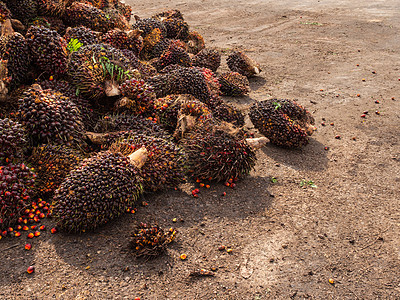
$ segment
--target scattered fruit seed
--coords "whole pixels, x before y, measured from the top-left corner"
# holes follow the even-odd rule
[[[331,124],[330,122],[330,126],[334,126],[334,125],[333,121]]]
[[[177,218],[173,218],[172,221],[172,222],[176,223],[177,222]]]
[[[30,274],[34,272],[35,270],[36,269],[32,266],[29,266],[27,270],[27,273]]]
[[[210,185],[206,185],[206,188],[209,189],[210,187]]]
[[[24,226],[23,225],[22,230],[26,231],[30,229],[29,228],[28,226]]]
[[[38,226],[35,225],[31,226],[31,230],[35,230],[37,227]]]
[[[199,183],[201,184],[198,186],[203,187],[205,186],[204,183]]]
[[[227,249],[227,253],[232,253],[233,251],[233,249],[229,248]]]
[[[336,135],[335,138],[336,139],[341,139],[341,136],[340,135]]]
[[[330,278],[328,279],[330,280],[328,280],[330,284],[334,284],[335,283],[334,279]]]
[[[362,118],[366,118],[366,114],[362,114],[361,117]]]
[[[380,115],[380,112],[379,111],[375,111],[375,114]]]
[[[43,225],[38,228],[41,230],[45,230],[46,229],[45,225]]]
[[[52,228],[51,231],[52,235],[53,234],[57,233],[57,229],[56,228]]]
[[[360,97],[360,94],[355,95],[358,97]]]
[[[218,247],[218,250],[221,251],[225,250],[226,247],[223,245],[222,245]]]
[[[325,122],[321,122],[322,127],[323,126],[326,126]]]
[[[224,192],[223,191],[222,196],[226,196],[226,192]]]
[[[356,137],[352,137],[352,140],[356,141]]]
[[[34,233],[29,233],[27,237],[31,239],[32,238],[35,236]]]
[[[378,104],[381,102],[379,100],[375,100],[375,103]]]
[[[185,254],[181,254],[180,257],[181,260],[186,260],[187,259],[187,255]]]
[[[361,80],[365,82],[367,80],[365,78],[361,78],[363,79]]]
[[[230,186],[231,188],[235,188],[236,186],[235,182],[234,184],[233,182]]]
[[[37,237],[41,235],[41,232],[40,231],[36,231],[34,234],[35,237]]]
[[[328,147],[324,147],[324,150],[327,151],[331,148]]]
[[[30,243],[27,243],[25,246],[25,250],[31,250],[32,246]]]

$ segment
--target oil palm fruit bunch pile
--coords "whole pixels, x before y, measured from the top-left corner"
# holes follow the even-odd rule
[[[100,38],[103,43],[109,44],[114,47],[120,49],[126,49],[131,50],[137,57],[140,52],[143,46],[143,39],[141,35],[141,30],[136,30],[124,31],[117,28],[109,31]]]
[[[0,231],[16,223],[19,217],[21,217],[25,208],[30,204],[35,180],[35,174],[23,163],[15,162],[17,163],[9,163],[5,165],[0,165]]]
[[[293,101],[285,99],[271,99],[255,103],[251,106],[249,114],[251,120],[255,127],[262,134],[270,140],[270,142],[278,146],[289,148],[297,148],[308,144],[308,136],[312,134],[315,129],[314,124],[314,119],[310,113],[300,105]]]
[[[23,156],[23,152],[27,147],[27,136],[25,131],[21,124],[6,118],[7,119],[0,119],[0,163],[1,165],[17,160],[21,159]]]
[[[34,148],[33,152],[29,159],[29,163],[34,166],[37,177],[36,184],[36,192],[40,195],[50,195],[57,189],[68,173],[78,165],[83,159],[83,155],[76,150],[63,145],[56,145],[49,144],[43,145]]]
[[[218,76],[218,80],[221,86],[220,89],[222,94],[228,96],[242,96],[247,95],[250,91],[249,81],[248,81],[247,77],[242,75],[237,72],[225,72]]]
[[[148,153],[147,161],[139,171],[140,176],[143,178],[143,182],[144,190],[148,192],[154,192],[172,188],[176,188],[185,181],[185,168],[186,158],[183,152],[175,143],[161,138],[157,138],[140,134],[135,135],[125,136],[116,140],[117,141],[108,149],[114,153],[121,153],[126,156],[128,156],[140,148],[145,147]]]
[[[26,91],[21,99],[17,113],[17,117],[19,121],[27,130],[31,143],[35,145],[46,143],[54,143],[72,145],[81,141],[83,130],[82,117],[78,108],[69,98],[60,93],[49,90],[44,90],[38,85],[34,85]]]
[[[140,223],[134,230],[131,235],[130,247],[136,257],[142,257],[149,258],[158,256],[164,252],[169,244],[175,239],[177,231],[172,227],[167,231],[163,230],[162,228],[157,225],[151,225],[144,223]]]
[[[60,229],[70,232],[82,232],[94,230],[100,226],[105,224],[123,214],[129,206],[132,206],[142,191],[142,179],[138,174],[138,170],[143,164],[142,160],[147,159],[142,157],[146,155],[142,148],[127,157],[119,153],[101,152],[85,160],[67,176],[60,186],[55,192],[53,199],[53,215]]]
[[[213,125],[211,124],[207,126],[199,126],[189,132],[180,140],[179,144],[188,156],[188,173],[191,178],[202,180],[225,181],[232,179],[239,179],[245,177],[255,167],[256,156],[254,151],[247,142],[235,134],[230,132],[223,126]]]
[[[61,76],[66,72],[68,55],[67,54],[67,42],[55,31],[42,26],[31,26],[28,31],[26,36],[34,65],[38,68],[38,72],[44,72],[44,74]]]

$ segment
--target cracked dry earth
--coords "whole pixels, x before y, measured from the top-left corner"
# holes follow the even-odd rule
[[[222,50],[225,56],[234,48],[245,50],[248,55],[261,63],[263,72],[251,81],[252,91],[248,97],[227,99],[246,112],[253,102],[273,97],[295,99],[314,114],[318,129],[307,146],[300,150],[284,150],[268,144],[258,153],[258,162],[254,171],[233,190],[219,184],[201,191],[199,199],[191,197],[192,184],[184,185],[183,191],[144,196],[149,205],[93,233],[83,235],[43,234],[29,253],[23,249],[24,240],[18,247],[9,249],[17,240],[1,240],[0,299],[147,299],[398,299],[400,295],[399,231],[400,227],[400,127],[400,15],[397,1],[288,1],[209,1],[128,1],[136,14],[146,18],[162,10],[174,8],[181,10],[191,27],[204,35],[207,45]],[[156,221],[163,227],[175,226],[180,232],[164,256],[148,261],[135,259],[126,247],[135,221]],[[190,277],[189,273],[198,268],[216,268],[215,277]],[[26,267],[34,264],[37,272],[28,276]],[[234,252],[218,251],[220,244],[231,247]],[[302,181],[313,181],[316,187],[306,184],[299,186]],[[185,262],[178,258],[183,252],[189,257]],[[221,71],[228,69],[224,60]],[[359,117],[368,110],[366,118]],[[174,224],[172,218],[182,220]],[[220,196],[226,190],[227,196]]]

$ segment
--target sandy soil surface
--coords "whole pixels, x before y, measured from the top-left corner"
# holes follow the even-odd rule
[[[203,34],[208,46],[218,48],[226,54],[237,47],[262,64],[263,73],[251,80],[252,91],[249,97],[227,99],[245,111],[255,101],[273,97],[295,99],[314,114],[318,129],[307,146],[300,150],[285,150],[269,145],[260,150],[255,171],[233,189],[218,185],[202,190],[199,198],[191,198],[190,191],[194,185],[186,184],[181,192],[172,192],[144,197],[149,205],[93,233],[79,236],[47,233],[35,241],[30,253],[23,249],[24,240],[14,249],[15,240],[7,239],[1,243],[0,299],[129,299],[279,299],[398,299],[400,295],[400,202],[400,126],[400,13],[397,0],[377,1],[260,1],[210,1],[145,1],[129,1],[138,16],[148,17],[157,12],[173,8],[181,10],[191,27]],[[165,255],[150,261],[135,259],[126,247],[135,221],[157,221],[161,226],[178,228],[180,234]],[[199,268],[215,269],[215,277],[190,277],[189,273]],[[26,267],[35,264],[36,274],[27,275]],[[234,252],[218,251],[220,244],[231,247]],[[301,186],[301,181],[312,181],[317,187]],[[189,257],[185,262],[178,258],[183,252]],[[225,59],[221,71],[227,70]],[[359,117],[367,110],[366,118]],[[172,224],[173,217],[180,221]],[[226,190],[227,196],[220,196]]]

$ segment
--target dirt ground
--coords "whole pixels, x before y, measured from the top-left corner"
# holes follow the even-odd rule
[[[226,0],[178,1],[130,0],[136,14],[145,18],[163,10],[174,8],[181,10],[191,27],[203,34],[208,46],[217,48],[225,53],[221,70],[227,70],[225,62],[226,53],[235,48],[243,49],[261,64],[263,72],[251,81],[252,92],[249,97],[227,99],[245,111],[255,101],[273,97],[295,99],[314,114],[318,129],[307,146],[300,150],[284,150],[268,144],[259,152],[256,169],[233,190],[220,184],[202,190],[198,199],[189,195],[194,184],[185,185],[182,192],[177,191],[144,197],[149,205],[93,233],[78,236],[46,233],[34,241],[32,250],[28,252],[22,248],[26,240],[6,239],[1,240],[0,299],[151,299],[400,299],[400,146],[400,17],[397,1],[298,1]],[[165,255],[150,261],[135,259],[127,248],[130,232],[136,221],[157,222],[164,227],[176,226],[180,234]],[[199,268],[215,269],[215,277],[189,277],[190,272]],[[231,247],[234,252],[218,251],[220,244]],[[36,272],[29,276],[25,269],[30,265],[36,266]],[[185,262],[178,258],[183,252],[189,257]],[[301,186],[302,181],[312,181],[316,187],[306,184]],[[360,118],[364,111],[369,111],[365,118]]]

